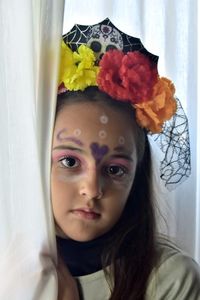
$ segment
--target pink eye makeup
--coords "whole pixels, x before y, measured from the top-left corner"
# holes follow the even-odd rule
[[[109,176],[114,178],[121,179],[130,175],[134,172],[133,163],[133,162],[127,159],[123,158],[114,158],[108,162],[104,168],[104,172]]]
[[[116,165],[111,165],[109,166],[108,166],[104,168],[104,172],[108,175],[112,177],[117,177],[121,178],[122,177],[126,174],[127,174],[127,170],[124,168],[120,166]]]
[[[70,169],[77,168],[80,166],[80,162],[81,161],[77,160],[77,158],[69,156],[65,156],[67,157],[64,157],[58,161],[64,166],[62,167],[65,167]]]
[[[55,150],[55,153],[52,154],[52,159],[53,163],[60,163],[61,166],[63,166],[63,168],[70,168],[68,169],[79,168],[79,167],[81,168],[85,166],[86,164],[83,158],[74,151],[66,150]]]
[[[112,164],[121,165],[122,167],[124,166],[126,168],[131,170],[133,167],[134,163],[131,158],[122,157],[120,156],[121,157],[117,157],[111,158],[111,159],[109,163]]]
[[[68,149],[54,149],[52,155],[52,164],[54,168],[56,171],[57,180],[61,182],[76,182],[80,180],[85,176],[87,175],[86,169],[87,171],[87,169],[85,160],[80,156],[82,155],[77,154],[77,151]]]

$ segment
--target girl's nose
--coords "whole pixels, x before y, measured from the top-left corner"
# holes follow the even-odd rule
[[[80,186],[80,195],[86,199],[88,200],[95,199],[101,199],[103,195],[103,190],[102,181],[100,177],[95,170],[94,172],[90,172],[90,173],[82,182]]]

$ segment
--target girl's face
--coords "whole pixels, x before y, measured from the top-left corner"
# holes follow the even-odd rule
[[[58,114],[55,124],[52,154],[51,188],[53,212],[56,223],[65,237],[80,241],[88,241],[94,239],[110,230],[117,222],[121,215],[125,205],[134,179],[137,162],[136,150],[133,123],[129,116],[104,104],[85,102],[81,103],[67,104]]]

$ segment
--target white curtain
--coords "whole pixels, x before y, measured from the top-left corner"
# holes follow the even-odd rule
[[[64,6],[64,0],[55,1],[51,0],[36,1],[32,0],[0,0],[0,36],[1,40],[0,53],[0,168],[0,276],[1,280],[0,295],[0,300],[57,300],[56,256],[55,237],[50,202],[50,192],[49,185],[51,141],[57,85],[57,75]]]
[[[140,38],[147,49],[153,53],[159,55],[159,71],[161,75],[171,78],[174,82],[176,86],[176,94],[181,101],[189,120],[192,163],[192,173],[189,179],[186,181],[173,192],[162,191],[157,197],[161,205],[162,213],[168,223],[168,231],[171,236],[175,238],[178,244],[200,262],[200,160],[199,156],[200,150],[200,140],[199,136],[200,120],[200,109],[197,98],[197,0],[183,0],[179,1],[169,0],[128,0],[124,1],[118,0],[84,0],[66,0],[63,33],[68,32],[75,23],[82,24],[95,24],[107,17],[121,30],[129,34]]]
[[[55,265],[56,261],[56,252],[53,221],[50,202],[50,188],[49,183],[51,142],[55,105],[60,36],[62,31],[62,24],[64,0],[0,0],[0,36],[1,40],[0,53],[0,210],[0,276],[1,280],[0,295],[0,300],[56,300],[57,289]],[[108,17],[119,29],[133,36],[140,37],[146,48],[151,52],[160,55],[159,70],[162,75],[170,77],[175,83],[177,88],[177,93],[188,115],[190,125],[192,160],[192,176],[173,193],[164,192],[161,196],[162,208],[166,217],[169,221],[169,231],[188,252],[200,262],[200,162],[198,155],[200,148],[199,130],[200,126],[200,109],[197,98],[197,0],[183,0],[179,1],[167,0],[83,0],[66,0],[64,26],[63,32],[67,32],[75,23],[84,24],[94,24]]]

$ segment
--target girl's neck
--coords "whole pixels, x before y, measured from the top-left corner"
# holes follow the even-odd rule
[[[74,240],[62,238],[57,236],[57,243],[58,251],[73,276],[81,276],[93,273],[101,269],[102,269],[102,256],[105,250],[105,248],[111,241],[113,235],[115,231],[115,227],[112,230],[101,236],[93,240],[84,242],[74,241]]]

